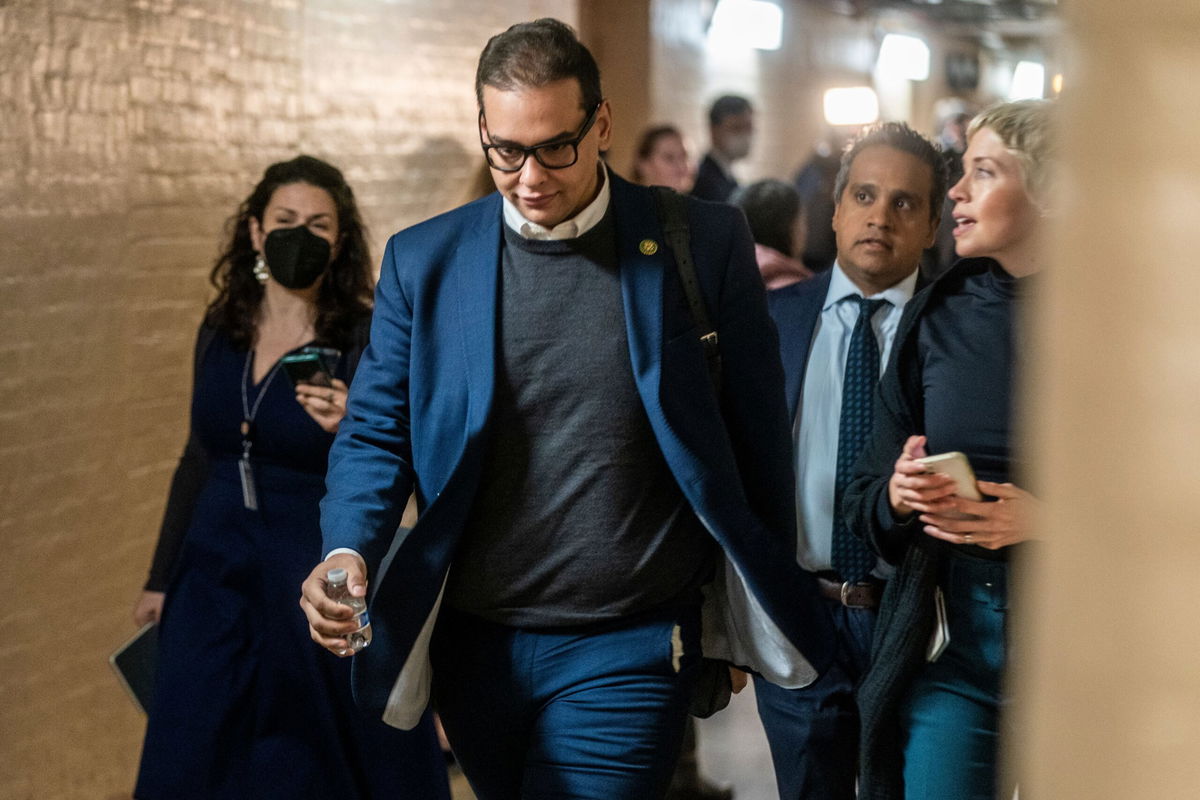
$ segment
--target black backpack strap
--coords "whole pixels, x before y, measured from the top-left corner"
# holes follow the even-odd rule
[[[653,186],[659,219],[666,242],[674,254],[677,271],[694,321],[700,333],[700,339],[712,383],[719,396],[721,385],[721,361],[718,332],[711,321],[701,293],[690,246],[690,234],[686,213],[686,198],[681,194],[667,187]]]

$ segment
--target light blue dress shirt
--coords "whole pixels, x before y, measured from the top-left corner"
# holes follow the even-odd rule
[[[835,261],[829,287],[813,337],[797,414],[792,426],[797,477],[798,560],[805,569],[816,572],[831,569],[832,532],[839,425],[842,402],[842,382],[851,338],[859,313],[858,302],[843,302],[863,295]],[[869,296],[889,301],[873,317],[872,326],[879,345],[881,375],[887,362],[903,308],[914,292],[917,276],[915,272],[888,290]],[[873,574],[885,577],[891,569],[880,560]]]

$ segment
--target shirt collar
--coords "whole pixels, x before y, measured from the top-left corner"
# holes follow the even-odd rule
[[[600,189],[595,199],[575,216],[560,223],[551,228],[529,221],[507,197],[503,197],[503,217],[507,226],[526,239],[553,240],[573,239],[581,236],[594,227],[600,222],[608,208],[611,191],[607,165],[602,164],[600,175]]]
[[[822,309],[826,311],[848,296],[862,297],[863,293],[845,274],[836,259],[832,269],[830,284]],[[911,274],[896,284],[882,292],[870,296],[870,298],[887,300],[894,308],[901,309],[914,294],[919,270],[914,270]]]

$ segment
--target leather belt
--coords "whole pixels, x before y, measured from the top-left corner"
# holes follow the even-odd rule
[[[818,575],[816,578],[820,592],[826,598],[837,601],[848,608],[867,609],[874,609],[879,607],[884,585],[882,581],[872,579],[867,581],[856,583],[841,582]]]

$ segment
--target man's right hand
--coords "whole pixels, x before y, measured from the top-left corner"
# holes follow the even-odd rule
[[[357,624],[352,618],[354,613],[350,607],[329,599],[326,592],[326,574],[330,569],[343,568],[347,573],[347,586],[352,596],[365,597],[367,588],[366,565],[361,557],[347,553],[338,553],[317,565],[302,584],[302,593],[299,603],[308,620],[311,638],[317,643],[339,656],[351,655],[345,636],[357,629]]]

